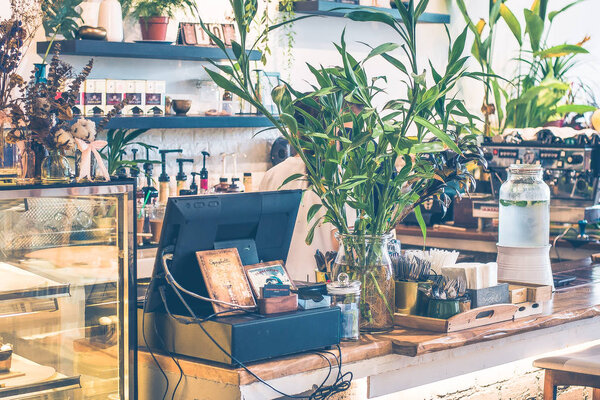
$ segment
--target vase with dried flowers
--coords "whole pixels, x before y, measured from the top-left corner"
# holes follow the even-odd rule
[[[79,87],[89,74],[92,68],[93,60],[89,61],[80,74],[75,75],[72,66],[59,60],[58,48],[49,66],[46,81],[37,79],[37,67],[33,72],[30,80],[22,91],[22,96],[11,109],[11,113],[13,129],[10,134],[10,139],[15,142],[22,141],[26,152],[30,154],[29,147],[33,152],[35,158],[33,176],[29,170],[25,178],[43,178],[43,182],[64,182],[70,180],[70,170],[66,168],[69,162],[63,158],[66,151],[75,151],[75,142],[71,132],[72,108],[75,104],[78,97]],[[45,149],[50,153],[46,162],[41,162],[45,157]],[[67,79],[72,79],[71,85],[65,88]]]

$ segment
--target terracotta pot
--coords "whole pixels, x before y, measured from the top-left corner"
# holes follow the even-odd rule
[[[159,17],[142,17],[139,19],[142,35],[143,40],[165,41],[166,37],[167,29],[169,21],[169,17],[157,16]]]

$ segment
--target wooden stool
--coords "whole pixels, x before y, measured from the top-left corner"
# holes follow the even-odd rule
[[[544,394],[544,400],[556,400],[557,392],[557,386],[562,385],[584,386],[593,388],[593,400],[600,400],[600,345],[580,352],[573,353],[560,356],[544,358],[534,361],[534,366],[545,369]]]

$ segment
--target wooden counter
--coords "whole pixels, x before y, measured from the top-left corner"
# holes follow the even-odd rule
[[[527,341],[541,335],[548,338],[547,343],[536,345],[540,352],[551,351],[556,342],[574,344],[600,338],[600,266],[590,266],[583,269],[593,282],[579,286],[560,290],[554,294],[554,299],[547,304],[543,314],[507,322],[448,334],[402,329],[379,335],[363,335],[361,341],[356,343],[345,343],[341,344],[344,369],[353,371],[356,376],[369,376],[370,395],[380,395],[400,387],[408,387],[406,383],[395,385],[384,380],[393,378],[397,372],[408,373],[407,367],[422,368],[434,359],[429,355],[436,354],[449,358],[471,357],[475,360],[484,357],[485,352],[500,348],[510,354],[509,342],[517,348]],[[232,398],[271,398],[276,396],[245,370],[212,365],[184,357],[177,357],[187,379],[193,377],[194,382],[212,383],[215,395],[228,396]],[[287,393],[299,393],[310,389],[312,383],[322,380],[327,363],[317,355],[303,354],[250,365],[251,371],[267,381],[281,384]],[[161,380],[150,356],[146,351],[139,351],[140,374],[152,372],[153,385]],[[177,381],[179,371],[171,359],[163,355],[157,355],[158,360],[165,371]],[[525,350],[515,351],[514,360],[520,359]],[[140,394],[144,390],[143,386],[148,380],[140,378]],[[501,359],[508,355],[496,356],[499,364],[507,361]],[[180,388],[180,396],[191,388]],[[474,370],[483,368],[472,362]],[[498,365],[488,359],[486,365]],[[429,373],[434,382],[436,373]],[[415,380],[413,386],[424,384]],[[460,357],[455,352],[462,347]],[[469,371],[462,366],[464,373]]]

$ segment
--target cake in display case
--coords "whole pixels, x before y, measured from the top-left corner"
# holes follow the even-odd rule
[[[135,398],[136,364],[135,300],[134,181],[117,182],[43,186],[0,186],[0,311],[0,398],[53,399],[91,399],[126,400]]]

